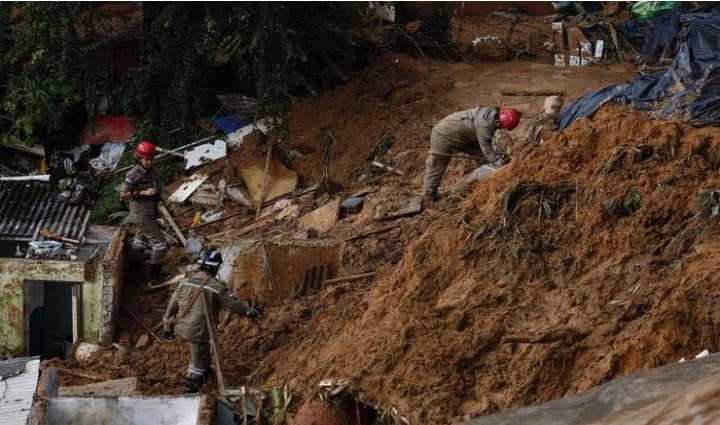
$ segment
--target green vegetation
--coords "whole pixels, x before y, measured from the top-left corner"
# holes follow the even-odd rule
[[[124,114],[136,120],[139,139],[150,138],[167,147],[174,147],[196,136],[196,119],[216,112],[210,103],[214,90],[237,91],[258,99],[256,114],[278,116],[284,114],[286,102],[294,96],[313,91],[337,79],[355,60],[355,38],[352,32],[364,4],[334,2],[298,3],[229,2],[225,3],[177,2],[147,2],[128,6],[92,3],[13,3],[0,3],[0,49],[4,52],[0,60],[0,133],[3,141],[51,144],[65,148],[76,143],[83,125],[105,104],[108,114]],[[113,72],[113,55],[129,43],[139,43],[139,63],[128,70]]]

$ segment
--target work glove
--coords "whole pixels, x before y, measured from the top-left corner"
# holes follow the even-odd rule
[[[253,320],[255,319],[263,313],[262,308],[258,307],[257,308],[253,307],[249,307],[245,314],[249,319]]]
[[[165,329],[163,332],[163,339],[168,341],[173,339],[174,337],[174,331],[171,329]]]
[[[495,151],[496,161],[492,164],[496,166],[496,168],[502,167],[510,162],[510,158],[509,158],[508,154],[502,151]]]

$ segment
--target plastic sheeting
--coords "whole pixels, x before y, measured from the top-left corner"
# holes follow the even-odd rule
[[[101,115],[94,118],[94,123],[88,123],[83,130],[81,137],[81,144],[101,144],[110,142],[119,143],[126,143],[135,137],[135,129],[133,124],[126,116],[107,116]]]
[[[564,109],[560,117],[559,130],[566,128],[579,118],[590,116],[605,103],[612,101],[632,105],[640,110],[650,111],[652,116],[702,124],[720,123],[720,7],[711,12],[684,14],[681,18],[683,29],[680,37],[683,41],[679,46],[678,51],[672,64],[664,73],[655,75],[641,75],[630,83],[608,86],[585,95]]]

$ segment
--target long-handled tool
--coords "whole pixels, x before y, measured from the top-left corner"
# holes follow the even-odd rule
[[[477,156],[462,154],[450,154],[431,151],[428,153],[431,155],[449,158],[453,158],[466,159],[480,161],[487,161],[486,158]]]
[[[200,298],[203,306],[206,322],[208,329],[210,338],[210,342],[217,375],[218,388],[221,395],[227,395],[227,393],[221,368],[221,364],[220,353],[217,341],[216,329],[215,324],[211,317],[206,298],[203,294]]]
[[[78,240],[67,238],[60,234],[51,232],[51,231],[43,229],[40,232],[41,235],[49,239],[53,239],[62,242],[78,245],[82,245],[88,240],[83,236]],[[97,242],[96,240],[92,242]]]

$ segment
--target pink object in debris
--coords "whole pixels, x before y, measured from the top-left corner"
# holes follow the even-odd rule
[[[273,211],[281,211],[283,210],[292,204],[291,200],[285,199],[281,199],[276,202],[273,206]]]

